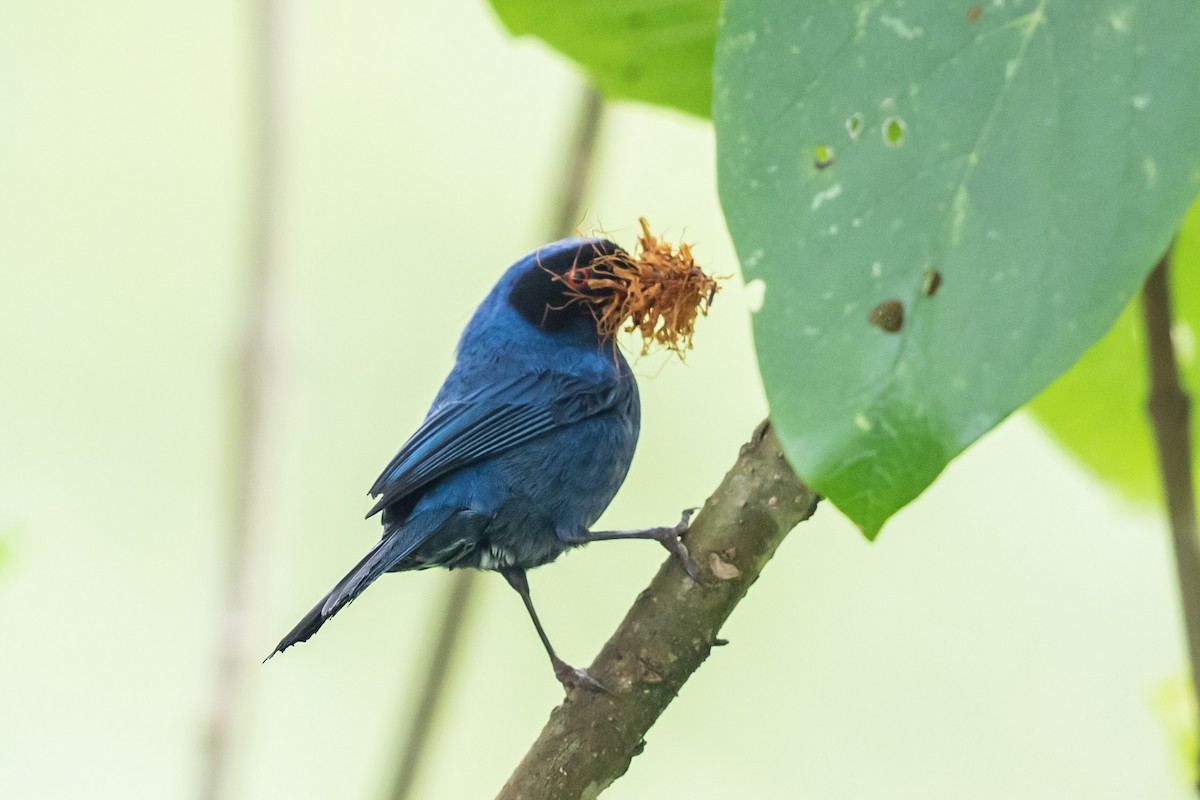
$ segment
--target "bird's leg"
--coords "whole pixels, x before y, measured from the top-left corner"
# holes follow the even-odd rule
[[[693,508],[685,510],[679,523],[672,527],[660,527],[620,531],[587,532],[578,538],[571,540],[571,544],[580,545],[596,541],[630,539],[656,540],[661,544],[676,558],[692,580],[699,582],[699,571],[680,538],[688,529],[690,519],[697,509]]]
[[[521,597],[539,636],[551,661],[556,677],[567,691],[580,686],[593,690],[604,691],[604,687],[583,669],[575,668],[565,662],[557,655],[544,630],[532,603],[529,585],[524,570],[517,568],[499,570],[512,587]]]

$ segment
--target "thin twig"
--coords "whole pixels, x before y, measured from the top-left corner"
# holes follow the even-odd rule
[[[274,328],[278,265],[276,251],[277,180],[280,122],[280,57],[277,31],[280,12],[274,0],[262,0],[252,6],[253,51],[250,57],[252,106],[249,111],[251,150],[246,231],[244,306],[242,316],[236,402],[231,421],[231,452],[227,471],[231,495],[228,513],[229,534],[215,680],[211,699],[201,775],[200,798],[216,800],[227,795],[236,716],[245,705],[247,665],[257,662],[248,655],[247,627],[262,548],[269,453],[275,448],[265,413],[273,394]]]
[[[433,727],[442,697],[450,678],[449,673],[474,593],[473,572],[465,571],[455,572],[445,606],[438,619],[442,624],[440,630],[436,631],[430,659],[425,672],[425,683],[409,725],[409,732],[395,776],[396,781],[392,789],[392,797],[404,798],[410,795],[420,765],[427,751],[428,733]]]
[[[404,739],[389,795],[392,800],[407,800],[411,797],[443,699],[450,684],[449,671],[452,667],[470,606],[470,599],[477,585],[478,574],[470,569],[454,573],[447,591],[443,614],[436,621],[431,635],[432,645],[426,668],[420,679],[416,704],[405,727]],[[574,233],[582,215],[583,204],[594,167],[596,148],[603,119],[604,103],[602,95],[589,85],[582,94],[552,213],[555,220],[549,237],[557,239]]]
[[[1167,503],[1176,567],[1191,666],[1191,677],[1196,696],[1200,699],[1200,541],[1197,537],[1196,505],[1192,469],[1192,452],[1190,430],[1190,399],[1180,382],[1176,357],[1171,337],[1172,317],[1168,276],[1171,253],[1170,247],[1147,278],[1143,291],[1143,305],[1150,372],[1149,414],[1155,432],[1161,476]],[[1196,775],[1200,782],[1200,763]]]
[[[819,498],[794,475],[769,424],[763,422],[686,534],[685,543],[701,570],[701,582],[693,582],[674,559],[668,559],[587,671],[608,689],[604,692],[577,689],[554,711],[540,735],[498,795],[499,800],[592,800],[626,772],[633,757],[645,747],[645,734],[716,645],[718,631],[765,566],[787,533],[814,512]]]
[[[576,231],[582,216],[585,196],[590,184],[595,163],[595,156],[604,114],[604,99],[600,92],[588,84],[583,90],[579,102],[576,120],[563,170],[560,174],[556,200],[552,213],[558,213],[554,223],[549,232],[551,237],[555,239],[572,235]]]

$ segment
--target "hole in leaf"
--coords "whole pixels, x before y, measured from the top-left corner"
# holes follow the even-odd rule
[[[932,297],[936,294],[942,283],[942,274],[937,270],[929,270],[925,272],[922,284],[922,294],[926,297]]]
[[[813,149],[813,162],[816,169],[822,170],[832,165],[834,161],[834,151],[832,147],[822,144],[818,144]]]
[[[864,118],[862,112],[856,112],[846,120],[845,125],[848,135],[853,139],[857,139],[861,133],[864,123]]]
[[[899,300],[891,299],[879,303],[869,314],[868,321],[873,325],[888,333],[896,333],[903,329],[904,321],[904,306]]]
[[[967,20],[972,23],[977,22],[981,17],[983,9],[980,5],[971,5],[967,12]]]
[[[886,118],[882,125],[882,133],[885,144],[892,147],[896,147],[902,144],[906,131],[906,124],[902,118],[895,116]]]

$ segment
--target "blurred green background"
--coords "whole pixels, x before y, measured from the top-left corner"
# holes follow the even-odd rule
[[[251,174],[252,20],[243,4],[126,2],[7,4],[0,16],[0,798],[195,797],[219,630],[228,479]],[[1175,798],[1183,793],[1152,707],[1157,686],[1183,663],[1168,544],[1156,513],[1122,504],[1020,415],[968,452],[872,546],[829,506],[794,533],[724,631],[732,645],[716,651],[649,735],[647,750],[605,797],[1036,798]],[[546,238],[582,79],[541,44],[509,40],[481,1],[417,4],[363,1],[283,5],[280,267],[266,425],[270,479],[254,489],[263,546],[247,635],[263,655],[377,537],[377,521],[362,522],[369,483],[419,421],[449,366],[459,329],[504,266]],[[448,573],[389,576],[311,642],[263,665],[249,664],[249,702],[237,719],[231,798],[379,798],[388,786]],[[735,277],[702,326],[686,366],[660,354],[638,360],[644,412],[643,440],[627,484],[600,524],[606,528],[661,524],[708,496],[765,410],[750,341],[746,295]],[[498,577],[484,576],[444,714],[435,729],[417,797],[491,797],[561,697],[519,601]],[[641,214],[660,232],[688,239],[713,273],[737,273],[715,194],[711,126],[672,112],[619,104],[609,109],[582,226],[631,245]],[[596,545],[531,574],[541,613],[561,653],[586,664],[663,558],[656,544]]]

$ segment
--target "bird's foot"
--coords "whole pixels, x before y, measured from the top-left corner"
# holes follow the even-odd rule
[[[660,533],[656,538],[677,560],[691,579],[696,582],[700,582],[700,575],[698,567],[690,555],[685,544],[681,541],[681,537],[688,531],[690,519],[698,509],[693,507],[683,511],[680,522],[672,528],[663,528],[657,529]]]
[[[598,692],[607,693],[607,689],[584,669],[580,668],[575,668],[560,659],[554,658],[553,663],[554,673],[568,695],[576,687]]]
[[[697,509],[692,507],[683,512],[680,521],[675,526],[616,531],[586,532],[579,536],[565,540],[572,546],[580,546],[591,542],[609,540],[655,540],[668,550],[679,562],[689,576],[696,582],[700,581],[699,569],[689,556],[688,551],[681,538],[689,529],[689,521]]]

